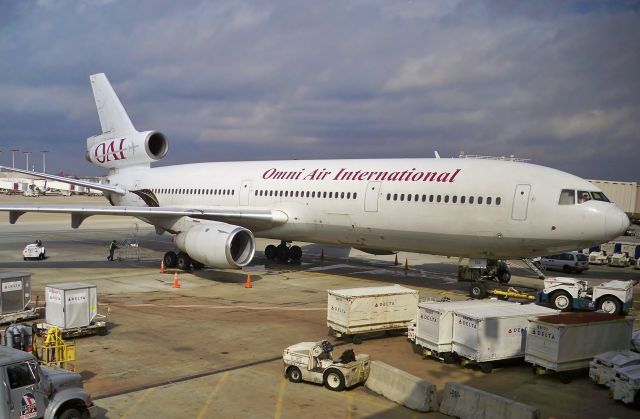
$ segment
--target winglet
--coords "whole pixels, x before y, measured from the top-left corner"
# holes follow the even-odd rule
[[[111,133],[124,134],[136,131],[128,115],[104,73],[96,74],[90,76],[91,83],[95,101],[103,133]]]

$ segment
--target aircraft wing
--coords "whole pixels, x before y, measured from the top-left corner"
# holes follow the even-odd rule
[[[115,206],[85,206],[21,205],[0,205],[0,211],[9,212],[9,220],[11,224],[15,224],[19,217],[25,213],[29,212],[71,214],[71,228],[78,228],[87,217],[95,215],[130,216],[151,218],[168,217],[178,217],[185,216],[198,219],[226,222],[234,224],[253,224],[257,223],[271,225],[277,225],[287,223],[288,217],[284,212],[276,210],[249,210],[227,209],[196,209],[161,207],[137,207]]]
[[[41,178],[53,180],[78,186],[86,187],[104,192],[114,193],[120,195],[125,195],[126,191],[120,187],[107,185],[93,182],[74,179],[48,174],[32,171],[2,166],[0,166],[0,169],[8,171],[26,174]]]

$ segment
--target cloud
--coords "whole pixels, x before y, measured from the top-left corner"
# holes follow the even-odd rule
[[[431,157],[435,148],[444,156],[457,156],[460,150],[470,154],[516,155],[585,177],[640,181],[636,163],[619,155],[640,154],[639,124],[640,92],[639,8],[632,3],[565,1],[376,1],[278,2],[192,1],[41,1],[9,2],[0,19],[0,148],[54,148],[48,157],[48,168],[96,173],[96,169],[83,161],[84,139],[100,130],[87,76],[105,71],[138,129],[157,129],[170,136],[171,150],[163,164],[211,160],[309,158]]]

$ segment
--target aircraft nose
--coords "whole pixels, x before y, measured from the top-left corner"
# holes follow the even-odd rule
[[[604,225],[605,229],[605,235],[611,239],[619,236],[623,234],[630,224],[629,218],[627,216],[621,209],[616,206],[614,206],[605,213],[605,221]]]

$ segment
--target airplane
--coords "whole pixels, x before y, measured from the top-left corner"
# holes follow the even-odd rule
[[[281,240],[280,246],[267,245],[264,255],[269,259],[300,261],[302,249],[291,242],[298,241],[349,246],[374,254],[391,254],[401,251],[469,258],[476,276],[488,273],[501,282],[508,282],[511,274],[505,264],[491,263],[499,260],[522,259],[597,245],[621,235],[629,225],[629,218],[596,187],[584,179],[555,169],[517,161],[464,158],[436,158],[307,160],[219,162],[150,167],[167,155],[169,146],[166,136],[158,131],[137,131],[104,73],[94,74],[90,80],[103,133],[87,138],[86,159],[109,172],[105,183],[101,184],[8,167],[3,169],[102,191],[111,206],[0,205],[0,211],[8,212],[11,225],[25,212],[70,213],[72,228],[78,228],[87,217],[95,215],[123,215],[136,217],[154,226],[158,234],[171,233],[178,252],[168,251],[163,258],[166,267],[193,268],[242,268],[252,261],[256,248],[255,237]],[[490,265],[499,267],[488,272]]]

